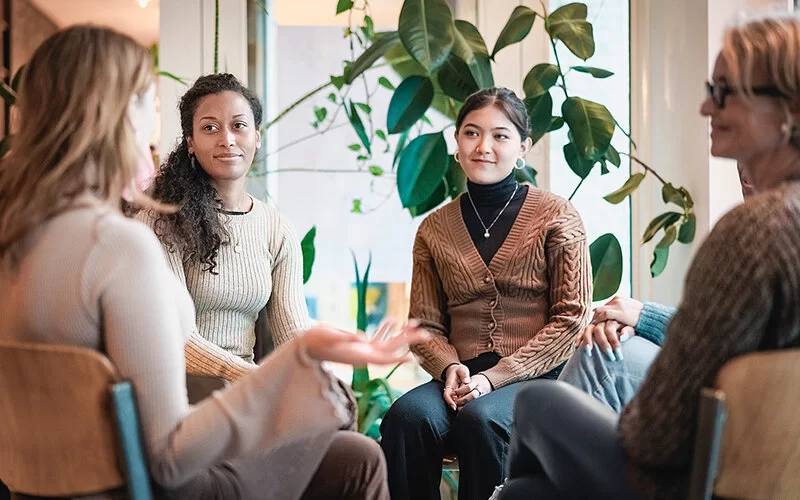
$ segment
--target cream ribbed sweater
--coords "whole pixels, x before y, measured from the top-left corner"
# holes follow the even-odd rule
[[[185,262],[178,252],[167,252],[168,261],[177,277],[185,284],[195,303],[198,335],[192,335],[187,343],[186,360],[188,373],[216,376],[233,382],[254,368],[253,349],[255,342],[255,325],[259,312],[264,309],[275,345],[280,345],[291,339],[296,331],[306,329],[310,324],[303,291],[302,274],[302,255],[298,238],[290,223],[276,210],[254,199],[252,211],[242,215],[220,215],[231,235],[231,243],[221,245],[217,257],[216,275],[203,270],[201,265]],[[152,213],[142,211],[137,217],[152,227],[155,219]]]
[[[332,436],[336,429],[347,422],[347,397],[329,374],[303,354],[302,342],[287,342],[236,384],[213,395],[191,409],[187,401],[184,358],[184,340],[194,324],[194,312],[189,295],[167,266],[162,248],[149,228],[104,206],[71,210],[42,223],[36,241],[14,273],[0,264],[0,339],[80,346],[106,353],[123,378],[131,380],[135,388],[152,475],[157,483],[170,488],[191,481],[195,475],[225,461],[281,449],[260,473],[271,487],[263,496],[271,498],[299,498],[315,468],[328,448],[324,441],[313,451],[291,445],[314,435]],[[231,474],[229,464],[219,474]]]
[[[422,326],[435,335],[433,339],[412,349],[417,354],[424,369],[438,380],[449,364],[472,359],[485,352],[495,352],[503,357],[496,366],[483,372],[495,388],[539,376],[551,370],[567,359],[573,351],[573,341],[588,320],[592,294],[592,278],[585,232],[580,216],[571,204],[562,198],[531,186],[508,236],[487,267],[473,244],[463,219],[459,199],[455,200],[428,216],[420,225],[415,242],[410,311],[409,317],[420,319]]]

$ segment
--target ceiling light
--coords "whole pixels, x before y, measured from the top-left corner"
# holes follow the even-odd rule
[[[138,3],[141,8],[145,8],[147,5],[149,0],[137,0]]]

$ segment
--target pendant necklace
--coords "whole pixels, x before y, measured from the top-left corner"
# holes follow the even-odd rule
[[[472,198],[471,194],[469,193],[469,189],[467,189],[467,194],[471,204],[478,219],[481,225],[485,231],[483,236],[487,240],[490,236],[490,229],[493,227],[512,200],[516,193],[519,187],[519,183],[516,183],[514,190],[511,196],[489,226],[486,226],[480,216]]]

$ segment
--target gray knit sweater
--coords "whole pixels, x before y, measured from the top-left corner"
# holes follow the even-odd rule
[[[264,309],[274,343],[278,346],[291,339],[296,331],[307,329],[310,322],[303,292],[302,273],[302,255],[299,241],[292,226],[277,210],[254,198],[252,211],[242,215],[220,215],[231,235],[231,242],[220,247],[217,257],[216,275],[204,270],[201,265],[185,262],[178,251],[170,252],[165,249],[171,269],[189,291],[195,304],[198,335],[192,335],[187,343],[186,360],[188,373],[214,376],[234,381],[254,368],[253,349],[255,342],[255,324],[259,313]],[[140,212],[138,218],[152,227],[155,217],[149,212]]]
[[[792,182],[752,198],[723,217],[700,248],[687,275],[684,296],[669,326],[662,350],[649,369],[648,375],[637,394],[621,414],[619,427],[626,451],[633,465],[634,479],[640,490],[658,498],[685,498],[696,431],[700,389],[714,385],[716,375],[724,363],[737,356],[754,351],[786,348],[800,346],[800,182]]]

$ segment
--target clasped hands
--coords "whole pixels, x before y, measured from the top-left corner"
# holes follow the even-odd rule
[[[443,392],[443,399],[450,408],[454,410],[461,410],[467,403],[492,391],[492,386],[487,377],[480,373],[470,377],[469,368],[462,364],[452,364],[446,369],[445,376],[445,382]]]
[[[580,333],[575,342],[577,348],[583,348],[588,356],[592,355],[593,344],[597,344],[598,349],[611,361],[620,361],[624,360],[620,344],[635,335],[634,327],[638,322],[643,306],[642,302],[629,298],[615,297],[604,305],[595,309],[591,323]]]

